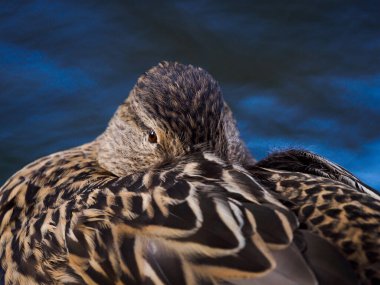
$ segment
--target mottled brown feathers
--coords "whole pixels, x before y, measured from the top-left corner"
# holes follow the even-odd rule
[[[291,202],[291,208],[297,215],[302,226],[323,237],[338,248],[341,253],[347,258],[361,279],[366,284],[373,282],[380,282],[380,202],[379,195],[371,188],[363,183],[346,170],[320,157],[307,151],[290,150],[276,153],[261,161],[251,168],[251,173],[266,187],[280,194]]]
[[[332,284],[376,284],[379,279],[379,200],[375,191],[338,166],[318,157],[295,151],[290,156],[278,154],[255,164],[239,135],[232,113],[223,99],[218,83],[204,69],[175,63],[162,62],[140,77],[127,100],[119,107],[104,133],[88,144],[44,157],[26,166],[10,178],[0,189],[0,284],[72,284],[129,284],[181,285],[236,284],[285,285]]]
[[[154,285],[174,274],[173,280],[182,280],[184,284],[202,284],[220,279],[253,278],[272,270],[275,265],[271,252],[286,248],[292,242],[292,234],[297,225],[294,215],[278,202],[245,172],[233,166],[221,163],[212,154],[202,153],[186,158],[164,169],[121,178],[113,177],[85,159],[92,156],[92,145],[53,155],[25,168],[22,173],[29,177],[15,175],[1,191],[1,241],[5,246],[0,253],[6,281],[23,284],[60,284],[68,280],[73,284],[139,284],[151,279]],[[167,266],[167,262],[176,263],[176,271]],[[45,175],[51,171],[54,179],[48,179]],[[78,159],[79,165],[72,165],[73,158]],[[266,227],[270,224],[271,236]],[[79,167],[77,172],[72,168]],[[220,175],[217,179],[214,172]],[[267,214],[261,218],[262,212]]]

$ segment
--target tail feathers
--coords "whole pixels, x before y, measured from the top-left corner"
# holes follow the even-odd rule
[[[342,167],[318,155],[308,151],[293,149],[277,152],[273,153],[266,158],[258,162],[256,166],[281,170],[292,171],[306,173],[329,178],[345,184],[362,193],[366,193],[376,199],[380,200],[379,192],[367,185],[348,171]]]

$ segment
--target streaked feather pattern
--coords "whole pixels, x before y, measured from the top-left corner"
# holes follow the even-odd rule
[[[1,224],[0,241],[3,246],[0,252],[2,267],[6,270],[5,281],[17,284],[48,284],[68,282],[74,284],[142,284],[148,282],[155,284],[207,284],[223,280],[246,279],[265,275],[275,267],[273,252],[284,250],[291,244],[297,221],[291,212],[287,209],[240,167],[224,163],[209,153],[199,153],[164,168],[121,178],[117,178],[103,171],[91,162],[93,145],[83,147],[50,156],[28,166],[11,179],[1,190],[0,202]],[[72,164],[73,157],[80,158],[81,163],[77,166]]]

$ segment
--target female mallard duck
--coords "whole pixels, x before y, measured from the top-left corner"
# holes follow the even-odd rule
[[[128,98],[118,109],[105,132],[94,141],[79,147],[53,154],[33,162],[12,176],[0,189],[0,284],[332,284],[374,284],[380,281],[380,200],[376,193],[343,169],[319,157],[306,152],[292,151],[275,154],[257,164],[251,157],[239,135],[230,111],[223,99],[217,82],[203,69],[176,63],[163,62],[140,77]]]

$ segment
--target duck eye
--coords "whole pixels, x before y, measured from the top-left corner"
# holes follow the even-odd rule
[[[150,130],[148,134],[148,141],[151,143],[157,143],[157,136],[155,132],[156,131]]]

